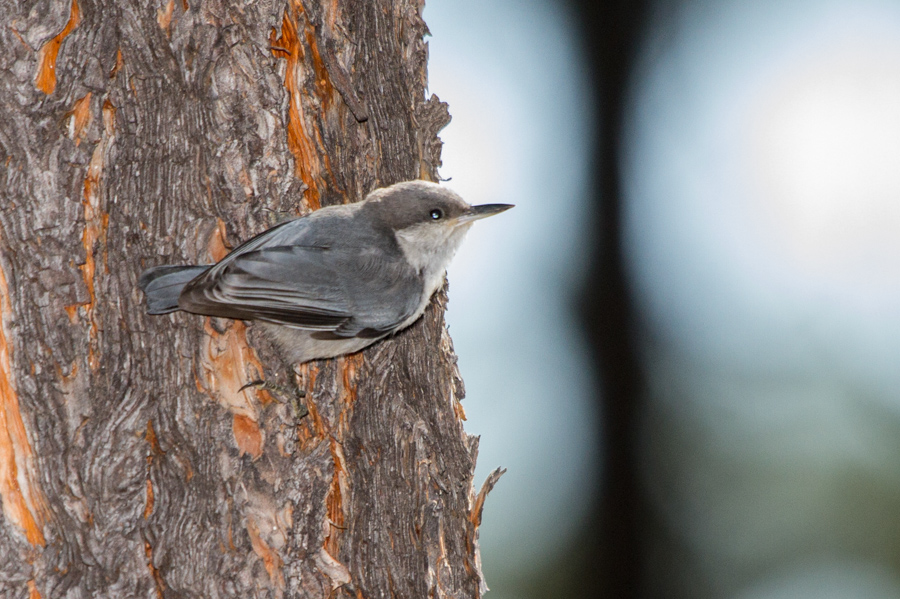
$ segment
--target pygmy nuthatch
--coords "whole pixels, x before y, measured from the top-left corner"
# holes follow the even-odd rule
[[[471,206],[454,192],[427,181],[408,181],[372,191],[361,203],[324,207],[306,216],[277,225],[240,245],[215,265],[158,266],[143,271],[138,283],[146,296],[149,314],[164,314],[179,310],[202,315],[261,321],[292,361],[301,362],[355,352],[415,322],[423,313],[431,297],[441,284],[447,267],[473,221],[499,213],[513,206],[501,204]]]

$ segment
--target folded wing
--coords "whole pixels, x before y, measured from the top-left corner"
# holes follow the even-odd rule
[[[315,331],[323,337],[377,337],[389,332],[414,312],[421,294],[415,294],[417,283],[416,274],[392,261],[379,260],[378,256],[364,249],[352,248],[339,250],[315,245],[293,245],[269,247],[257,243],[255,248],[242,246],[202,276],[188,284],[178,300],[181,309],[195,313],[247,320],[258,320]]]

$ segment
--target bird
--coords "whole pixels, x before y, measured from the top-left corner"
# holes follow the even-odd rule
[[[512,209],[510,204],[470,205],[454,192],[437,183],[415,179],[373,190],[361,202],[323,207],[307,215],[277,225],[246,241],[213,265],[165,265],[148,268],[141,275],[137,285],[145,293],[148,315],[158,315],[181,311],[194,314],[259,322],[291,361],[300,363],[354,353],[403,329],[420,319],[432,296],[442,284],[445,271],[474,221]]]

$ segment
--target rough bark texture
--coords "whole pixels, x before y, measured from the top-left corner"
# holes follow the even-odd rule
[[[478,441],[462,431],[462,387],[442,315],[447,293],[441,292],[418,324],[356,356],[295,367],[283,363],[264,337],[243,323],[181,314],[146,317],[135,281],[144,267],[158,264],[212,262],[240,241],[288,217],[331,203],[356,201],[376,187],[411,178],[435,178],[441,150],[437,133],[449,120],[445,104],[424,95],[427,53],[419,0],[178,0],[97,2],[93,0],[0,0],[5,27],[0,28],[0,495],[0,597],[479,597],[483,591],[477,552],[477,533],[483,501],[471,484]],[[279,391],[240,387],[257,378],[282,386]],[[307,391],[299,401],[291,388]]]

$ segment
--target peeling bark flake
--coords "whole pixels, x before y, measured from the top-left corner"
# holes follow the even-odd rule
[[[330,579],[332,592],[341,586],[351,582],[351,576],[348,568],[343,564],[332,556],[329,552],[322,548],[315,556],[316,567],[326,576]]]
[[[263,455],[264,438],[257,422],[247,416],[240,414],[234,414],[232,428],[235,441],[239,451],[240,455],[249,454],[254,461]]]
[[[157,9],[157,21],[160,27],[165,32],[167,37],[170,37],[170,28],[174,12],[175,5],[174,0],[170,0],[164,9]]]
[[[506,472],[506,468],[497,468],[488,476],[478,494],[473,501],[469,514],[469,519],[473,526],[472,532],[472,536],[467,537],[467,543],[470,555],[473,554],[475,563],[475,572],[478,578],[480,594],[482,595],[489,590],[484,577],[482,568],[479,543],[478,541],[479,533],[479,529],[482,519],[484,503],[488,495],[492,490],[502,475]],[[468,569],[468,560],[466,563]]]
[[[121,69],[124,64],[123,56],[120,47],[117,51],[116,62],[109,75],[110,79],[113,79],[118,73]]]
[[[246,325],[241,321],[228,321],[221,333],[212,326],[211,317],[205,317],[205,338],[200,351],[200,365],[204,376],[200,380],[201,387],[211,398],[234,414],[240,414],[254,421],[258,419],[257,411],[251,399],[251,393],[255,393],[258,401],[265,403],[273,401],[268,392],[247,384],[259,379],[263,369],[255,351],[249,346],[246,336]]]
[[[22,531],[30,544],[36,546],[46,544],[42,530],[44,506],[43,496],[38,486],[32,452],[20,410],[10,358],[10,348],[6,335],[5,321],[11,312],[8,287],[4,272],[0,267],[0,496],[5,517]]]
[[[469,518],[476,529],[480,526],[481,522],[484,503],[487,497],[503,474],[506,472],[506,468],[497,468],[490,474],[483,484],[471,508]]]
[[[253,517],[247,519],[247,530],[253,550],[262,561],[276,592],[276,598],[281,599],[284,594],[285,581],[282,569],[284,563],[278,552],[273,549],[262,539],[258,525]]]
[[[461,421],[467,421],[466,413],[462,404],[459,400],[454,397],[453,406],[454,412],[457,418]]]
[[[227,237],[225,223],[221,218],[217,218],[216,227],[207,245],[207,252],[210,258],[213,262],[217,262],[224,258],[233,248],[227,243]]]
[[[85,136],[85,134],[92,121],[91,103],[92,93],[88,92],[85,96],[76,101],[71,112],[67,115],[69,119],[68,130],[69,138],[73,140],[78,147]]]

